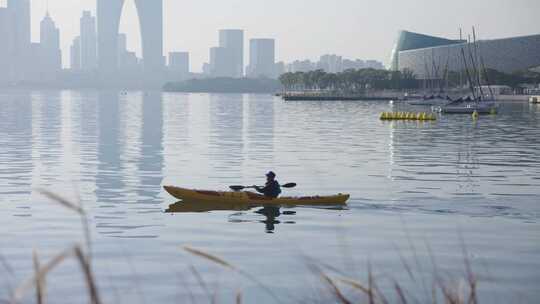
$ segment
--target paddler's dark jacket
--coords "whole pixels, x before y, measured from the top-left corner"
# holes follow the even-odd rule
[[[265,184],[265,187],[257,187],[255,188],[258,192],[263,194],[268,197],[277,198],[281,192],[281,189],[278,181],[276,180],[272,180],[274,181],[270,181]]]

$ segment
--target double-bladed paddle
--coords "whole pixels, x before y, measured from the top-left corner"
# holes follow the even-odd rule
[[[239,191],[244,189],[255,188],[255,186],[248,186],[236,185],[233,185],[229,186],[229,188],[235,191]],[[297,184],[295,183],[288,183],[281,185],[281,187],[286,188],[292,188],[296,187]]]

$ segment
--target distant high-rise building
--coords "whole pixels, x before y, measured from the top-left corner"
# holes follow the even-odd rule
[[[276,78],[275,67],[275,39],[250,39],[250,57],[248,69],[248,77],[255,78],[263,77],[272,78]]]
[[[384,69],[384,67],[383,63],[376,60],[366,60],[365,63],[365,67],[367,68],[380,69]]]
[[[169,62],[168,67],[170,71],[176,74],[184,75],[184,76],[188,74],[189,72],[189,53],[187,52],[170,52],[169,55]]]
[[[16,52],[19,54],[27,52],[30,47],[31,39],[30,28],[31,30],[30,4],[30,0],[7,0],[7,7],[10,12],[12,18],[12,22],[13,28],[12,27],[14,45]]]
[[[360,59],[351,60],[342,58],[342,56],[332,55],[322,55],[319,61],[314,63],[309,60],[304,60],[302,61],[296,60],[291,63],[287,65],[286,72],[305,72],[312,71],[317,69],[321,69],[328,73],[339,73],[349,69],[362,69],[366,68],[383,69],[384,67],[382,63],[378,61],[373,60],[369,60],[365,61]]]
[[[227,49],[222,47],[211,47],[210,50],[210,64],[209,62],[210,75],[213,77],[231,77],[229,67],[230,67],[230,63]]]
[[[319,61],[318,68],[323,70],[328,73],[338,73],[343,71],[342,62],[342,58],[341,56],[333,55],[325,55],[321,56]]]
[[[83,15],[80,19],[80,61],[81,69],[86,70],[93,70],[97,68],[97,44],[96,25],[96,21],[89,11],[83,11]]]
[[[348,59],[343,59],[342,64],[342,66],[343,70],[354,69],[361,69],[365,68],[365,63],[363,60],[359,59],[353,60],[355,61]]]
[[[40,24],[40,50],[42,58],[41,58],[40,63],[44,71],[48,76],[53,77],[62,67],[60,44],[60,33],[54,22],[47,11],[46,15]]]
[[[243,77],[244,73],[244,59],[243,61],[244,53],[244,35],[243,30],[235,29],[224,29],[219,31],[219,46],[225,49],[229,58],[228,60],[227,73],[229,77]]]
[[[40,24],[40,43],[42,48],[49,50],[60,50],[60,35],[59,30],[47,11],[46,15]]]
[[[275,63],[275,76],[279,77],[280,75],[284,74],[286,69],[285,67],[285,63],[282,61]]]
[[[138,14],[142,41],[142,52],[144,68],[147,73],[144,73],[152,80],[156,79],[155,72],[160,72],[164,66],[163,57],[163,0],[135,0],[135,2]],[[124,0],[97,0],[98,63],[100,72],[110,75],[115,72],[119,65],[118,50],[118,31],[120,18],[122,11]]]
[[[117,55],[118,61],[118,67],[120,70],[124,70],[128,69],[131,70],[137,67],[139,61],[135,53],[135,52],[128,51],[127,46],[127,35],[123,33],[119,33],[117,41],[118,41]]]
[[[13,50],[12,48],[13,44],[11,27],[12,19],[7,8],[0,8],[0,45],[3,47],[0,47],[0,84],[9,82],[11,78],[11,58],[13,54]]]
[[[299,60],[295,60],[295,61],[289,64],[288,63],[287,70],[289,72],[293,72],[291,73],[298,72],[306,72],[317,69],[316,68],[316,64],[315,64],[309,60],[305,60],[301,61]]]
[[[203,63],[202,68],[202,73],[207,76],[211,76],[211,68],[209,63]]]
[[[74,38],[74,39],[70,49],[70,66],[72,70],[80,70],[81,68],[81,40],[79,36],[78,36]]]
[[[31,31],[30,0],[7,0],[7,8],[10,20],[10,27],[12,43],[11,44],[13,55],[10,59],[12,67],[12,76],[13,80],[24,80],[27,75],[31,74],[30,70],[33,66],[30,62],[31,42]]]

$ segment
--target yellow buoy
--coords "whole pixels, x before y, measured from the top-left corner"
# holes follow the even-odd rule
[[[380,115],[380,120],[414,120],[419,121],[436,120],[435,114],[431,113],[429,114],[425,112],[382,112]]]
[[[479,115],[477,111],[476,110],[472,113],[472,117],[474,120],[478,119]]]

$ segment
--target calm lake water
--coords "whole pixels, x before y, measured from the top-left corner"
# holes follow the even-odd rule
[[[366,283],[370,264],[380,289],[395,300],[394,279],[419,302],[429,302],[435,274],[448,281],[464,279],[466,256],[479,280],[479,297],[482,303],[538,303],[540,297],[540,106],[523,103],[503,103],[497,116],[482,116],[476,122],[468,115],[442,116],[435,122],[383,122],[378,119],[380,111],[424,109],[383,102],[286,102],[269,95],[203,94],[164,94],[155,92],[37,91],[0,91],[0,299],[8,297],[13,289],[32,275],[32,252],[35,248],[42,263],[77,242],[85,242],[79,216],[41,195],[39,189],[47,189],[74,201],[79,197],[89,217],[92,240],[92,255],[100,292],[106,303],[148,303],[209,302],[214,295],[220,304],[234,302],[238,290],[248,303],[285,302],[327,302],[325,286],[313,271],[313,265],[322,266],[333,277],[350,277]],[[351,193],[347,208],[283,207],[277,217],[267,217],[252,210],[196,213],[164,213],[176,201],[163,190],[162,185],[176,185],[190,188],[224,190],[231,184],[262,184],[267,170],[275,170],[281,183],[298,182],[298,187],[283,192],[288,195]],[[82,303],[87,294],[82,273],[73,259],[67,259],[47,277],[48,300],[52,303]],[[190,246],[218,256],[256,279],[234,272],[185,251],[182,246]],[[33,303],[35,294],[30,290],[23,301]],[[273,297],[262,286],[272,289]]]

